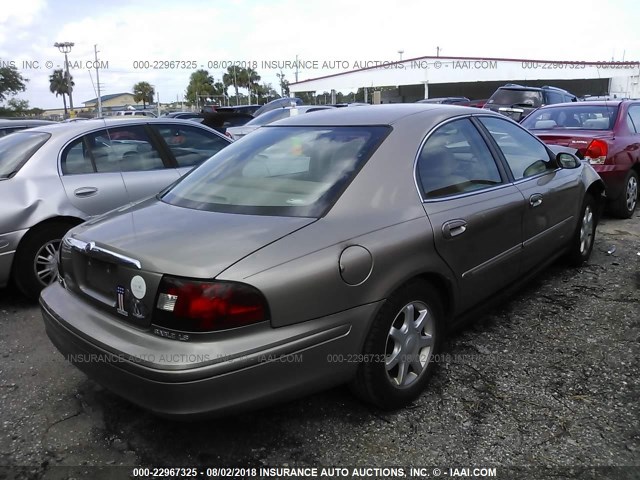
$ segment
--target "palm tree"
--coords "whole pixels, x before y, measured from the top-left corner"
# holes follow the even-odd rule
[[[235,91],[236,105],[238,102],[238,88],[240,79],[239,77],[241,70],[235,66],[229,66],[226,73],[223,74],[223,82],[225,87],[234,86]]]
[[[50,92],[55,94],[57,98],[57,96],[62,94],[64,106],[65,118],[67,115],[67,104],[65,95],[68,95],[74,84],[72,75],[68,79],[66,73],[62,69],[58,69],[53,71],[49,78],[50,84]]]
[[[258,83],[261,79],[260,75],[255,70],[251,68],[246,68],[244,74],[245,85],[248,90],[249,94],[249,100],[251,97],[251,93],[252,91],[257,93],[259,88],[259,83]]]
[[[139,82],[133,86],[134,99],[136,102],[143,101],[143,109],[146,109],[146,103],[152,103],[155,92],[153,86],[147,82],[143,81]]]

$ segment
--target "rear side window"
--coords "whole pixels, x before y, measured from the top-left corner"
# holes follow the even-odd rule
[[[379,126],[361,127],[271,127],[259,129],[241,142],[233,143],[207,161],[164,194],[161,200],[174,205],[201,210],[259,215],[310,217],[320,217],[330,208],[389,132],[389,127]]]
[[[19,170],[33,155],[37,151],[47,142],[51,135],[47,133],[23,131],[25,132],[17,132],[7,136],[0,138],[0,179],[9,178],[16,174]]]
[[[628,111],[628,114],[635,128],[635,132],[640,133],[640,105],[631,105]]]
[[[521,179],[556,169],[556,165],[551,160],[548,152],[544,145],[524,129],[505,120],[493,117],[478,117],[485,126],[500,148],[513,174],[515,180]]]
[[[550,104],[562,103],[563,101],[563,95],[557,92],[549,91],[546,92],[547,98],[547,103]]]
[[[103,173],[114,172],[141,171],[155,170],[164,168],[164,163],[157,149],[151,141],[144,127],[136,125],[102,130],[88,134],[70,144],[63,152],[61,166],[63,174]]]
[[[422,191],[423,198],[427,199],[474,191],[502,183],[500,174],[492,154],[476,128],[469,119],[462,119],[445,124],[433,132],[425,143],[418,157],[417,166],[417,178]]]
[[[191,167],[199,164],[214,155],[227,146],[230,142],[213,133],[200,128],[180,125],[168,125],[155,126],[162,137],[173,154],[177,162],[179,167]]]

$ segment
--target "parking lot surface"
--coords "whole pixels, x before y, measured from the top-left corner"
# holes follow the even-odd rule
[[[583,466],[627,466],[605,478],[639,478],[640,460],[640,241],[640,214],[629,220],[603,219],[590,262],[578,270],[556,264],[500,307],[478,317],[477,321],[447,340],[428,390],[409,408],[391,413],[380,412],[359,402],[343,387],[260,411],[194,423],[181,423],[156,417],[103,390],[65,360],[47,339],[38,307],[21,298],[13,289],[0,290],[0,423],[0,458],[1,478],[116,478],[105,470],[81,473],[92,466],[318,466],[378,466],[499,467],[519,466],[530,469],[518,478],[535,478],[541,467],[560,469],[556,478],[587,478]],[[65,466],[81,468],[71,476]]]

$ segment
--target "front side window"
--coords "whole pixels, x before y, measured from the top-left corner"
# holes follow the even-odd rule
[[[391,129],[381,126],[360,127],[270,127],[259,129],[241,142],[233,143],[208,160],[163,195],[162,200],[170,204],[196,209],[209,211],[263,215],[314,217],[322,216],[334,203]]]
[[[427,199],[474,191],[496,185],[502,182],[500,174],[492,154],[476,128],[469,119],[462,119],[445,124],[433,132],[425,143],[418,157],[416,175],[422,191],[423,198]]]
[[[499,146],[512,172],[515,180],[521,179],[556,169],[556,165],[550,158],[547,149],[534,137],[524,129],[508,121],[493,117],[478,117]]]
[[[223,148],[230,144],[228,141],[213,133],[199,128],[180,125],[167,124],[155,126],[162,137],[173,154],[177,162],[179,167],[191,167],[199,164],[217,153]]]

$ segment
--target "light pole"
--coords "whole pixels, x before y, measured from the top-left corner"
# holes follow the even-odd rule
[[[71,78],[69,70],[69,65],[67,55],[71,50],[74,45],[74,42],[56,42],[53,46],[58,48],[60,52],[64,54],[65,58],[66,76],[67,87],[69,99],[70,108],[70,112],[74,111],[72,96]],[[73,115],[73,113],[70,114]]]
[[[404,52],[405,51],[401,49],[396,52],[399,54],[400,58],[399,58],[401,62],[402,60],[402,56]]]

